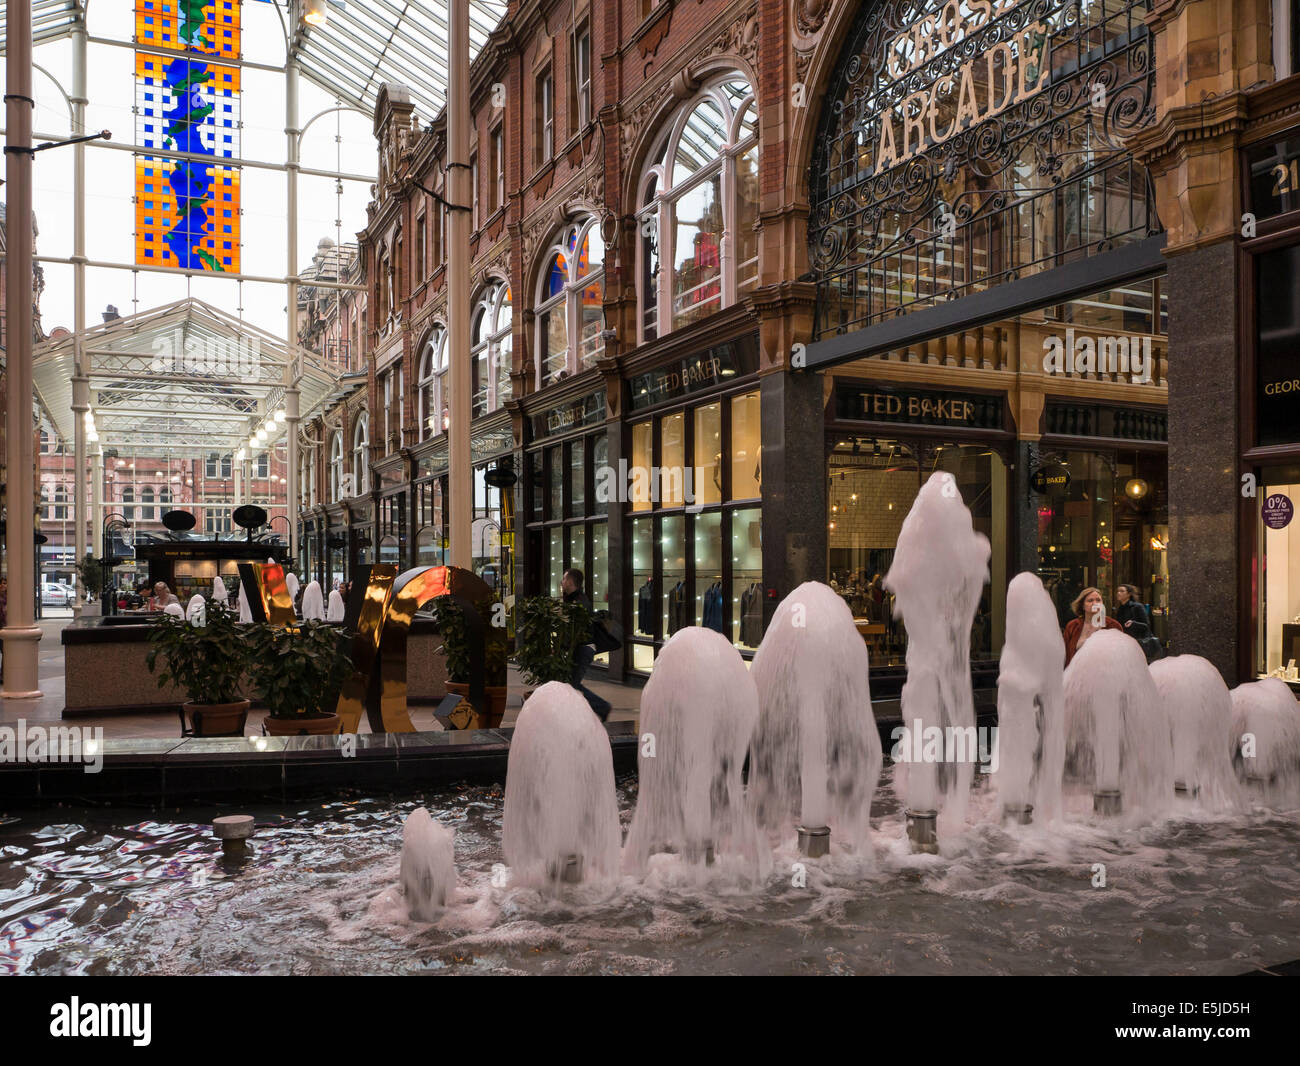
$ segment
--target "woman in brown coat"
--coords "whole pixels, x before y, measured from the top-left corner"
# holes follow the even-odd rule
[[[1071,607],[1076,617],[1067,624],[1064,630],[1064,637],[1066,657],[1064,663],[1067,667],[1087,638],[1102,628],[1113,629],[1124,632],[1123,626],[1106,615],[1102,595],[1099,589],[1091,586],[1082,590],[1072,603]]]

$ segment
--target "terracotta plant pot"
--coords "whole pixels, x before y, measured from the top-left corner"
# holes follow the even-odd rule
[[[485,686],[484,693],[488,707],[485,714],[475,707],[475,720],[463,728],[491,728],[499,726],[504,714],[507,692],[506,686]],[[470,685],[466,683],[449,682],[444,683],[447,693],[461,696],[465,704],[469,704]]]
[[[268,736],[280,736],[323,735],[337,734],[341,727],[341,720],[337,714],[331,713],[326,715],[313,717],[279,718],[268,716],[264,721],[264,727]]]
[[[508,695],[508,686],[485,686],[485,694],[488,704],[487,720],[484,728],[496,728],[500,726],[504,716]]]
[[[191,701],[182,704],[186,720],[195,736],[242,735],[251,702],[247,699],[223,704],[202,704]]]

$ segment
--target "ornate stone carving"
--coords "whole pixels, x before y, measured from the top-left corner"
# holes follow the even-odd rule
[[[810,37],[819,33],[824,24],[831,5],[831,0],[794,0],[794,23],[797,33],[805,37]]]

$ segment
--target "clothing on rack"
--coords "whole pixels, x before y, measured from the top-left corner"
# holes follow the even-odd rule
[[[740,642],[746,646],[755,647],[762,641],[763,626],[762,589],[760,583],[754,582],[741,594]]]
[[[674,587],[669,591],[668,627],[666,635],[671,635],[689,624],[687,610],[686,586],[684,581],[678,581]]]
[[[654,616],[653,583],[651,578],[641,586],[638,592],[637,623],[637,632],[647,635],[654,633]]]
[[[717,581],[706,589],[703,597],[702,626],[724,634],[723,615],[723,597],[721,581]]]

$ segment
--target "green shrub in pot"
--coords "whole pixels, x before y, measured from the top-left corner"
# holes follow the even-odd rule
[[[250,674],[272,718],[289,720],[322,718],[334,716],[339,692],[352,667],[338,628],[325,622],[305,621],[295,628],[256,623],[247,626]]]
[[[196,625],[182,618],[164,615],[155,622],[150,633],[151,646],[146,659],[147,669],[157,675],[159,687],[171,684],[185,692],[188,699],[196,706],[230,705],[244,700],[242,691],[248,658],[247,637],[237,624],[237,613],[215,602],[207,605],[205,625]],[[157,670],[160,659],[162,670]]]
[[[516,662],[525,681],[536,688],[550,681],[571,682],[577,647],[591,639],[591,614],[582,604],[562,602],[547,596],[535,596],[522,599],[516,603]]]

